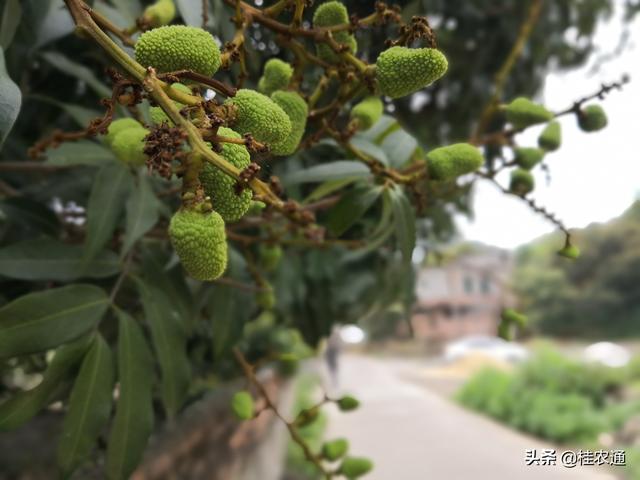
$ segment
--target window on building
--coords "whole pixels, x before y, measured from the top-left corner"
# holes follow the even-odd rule
[[[490,294],[491,292],[491,280],[489,276],[489,275],[484,274],[482,278],[481,283],[481,292],[484,294]]]
[[[473,289],[474,287],[473,283],[473,278],[469,276],[465,276],[463,280],[463,284],[464,292],[468,294],[469,294],[473,293]]]

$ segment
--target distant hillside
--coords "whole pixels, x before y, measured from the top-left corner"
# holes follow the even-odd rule
[[[546,236],[518,250],[516,260],[514,287],[520,298],[522,308],[529,316],[535,329],[543,333],[560,336],[605,337],[615,337],[640,334],[640,201],[637,201],[618,218],[602,224],[595,224],[574,233],[575,243],[583,253],[575,262],[558,256],[554,253],[562,246],[563,236],[556,234]]]

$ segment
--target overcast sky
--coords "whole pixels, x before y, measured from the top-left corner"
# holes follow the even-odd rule
[[[632,35],[624,52],[621,56],[605,63],[598,73],[590,72],[593,62],[583,68],[563,74],[552,73],[548,77],[540,100],[551,110],[561,110],[571,105],[573,100],[596,91],[601,83],[618,80],[625,72],[631,76],[631,82],[621,91],[612,91],[603,103],[609,119],[609,127],[599,132],[587,134],[577,128],[574,116],[561,117],[563,146],[557,151],[546,156],[551,172],[551,183],[547,186],[544,172],[535,168],[536,188],[532,195],[535,200],[557,214],[571,228],[582,228],[593,222],[603,222],[619,215],[636,199],[640,197],[640,47],[640,35]],[[520,199],[502,194],[493,184],[481,181],[476,184],[474,203],[475,219],[470,222],[462,218],[457,220],[464,238],[506,248],[517,247],[555,229],[548,222],[531,212]],[[618,44],[622,27],[618,15],[606,24],[601,25],[596,35],[596,44],[600,53],[612,52]],[[517,138],[520,146],[536,146],[537,137],[542,127],[530,129]],[[629,25],[630,31],[640,32],[640,22],[637,17],[633,24]],[[503,185],[508,185],[509,177],[508,173],[499,177]]]

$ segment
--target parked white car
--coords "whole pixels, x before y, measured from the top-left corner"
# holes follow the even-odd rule
[[[468,336],[450,343],[445,347],[444,354],[445,361],[454,361],[471,354],[482,354],[502,361],[511,362],[519,362],[525,360],[529,354],[527,350],[520,345],[505,340],[498,337],[484,336]]]

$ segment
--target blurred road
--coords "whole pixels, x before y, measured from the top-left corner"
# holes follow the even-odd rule
[[[380,359],[355,355],[344,355],[340,365],[340,386],[360,399],[363,404],[356,412],[343,413],[331,408],[327,439],[343,436],[350,440],[352,455],[370,457],[376,464],[374,471],[365,480],[521,480],[608,480],[616,478],[613,474],[619,474],[624,467],[578,467],[571,469],[561,466],[559,459],[562,450],[558,452],[558,466],[525,466],[525,450],[532,449],[554,448],[541,441],[513,431],[487,418],[470,412],[464,409],[406,378],[417,377],[425,368],[408,361]]]

